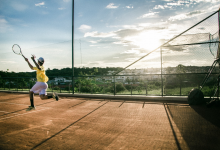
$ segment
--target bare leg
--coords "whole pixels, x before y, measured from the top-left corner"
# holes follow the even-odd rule
[[[30,91],[29,94],[31,106],[34,107],[34,95],[33,91]]]

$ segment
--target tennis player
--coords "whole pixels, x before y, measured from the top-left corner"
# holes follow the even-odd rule
[[[37,67],[33,67],[30,63],[26,57],[25,60],[28,64],[29,66],[32,70],[36,70],[36,74],[37,80],[36,84],[32,87],[29,93],[30,98],[30,102],[31,104],[28,109],[25,110],[28,111],[35,109],[34,102],[34,95],[35,93],[39,93],[40,98],[43,100],[49,99],[52,98],[56,99],[57,102],[59,99],[58,95],[57,94],[53,92],[54,93],[50,96],[48,96],[46,91],[47,91],[48,86],[46,82],[49,80],[45,73],[45,70],[43,65],[44,63],[44,58],[40,57],[38,60],[38,64],[35,60],[35,56],[32,56],[31,58],[36,66]]]

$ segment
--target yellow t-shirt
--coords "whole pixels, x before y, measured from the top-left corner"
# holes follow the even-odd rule
[[[36,70],[36,75],[38,83],[39,82],[45,82],[45,83],[50,79],[46,76],[44,66],[38,66],[42,69],[40,71],[37,67],[33,67],[33,70]]]

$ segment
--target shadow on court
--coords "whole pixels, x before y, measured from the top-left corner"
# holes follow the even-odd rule
[[[104,99],[79,98],[71,97],[61,97],[59,101],[51,100],[41,101],[39,96],[35,96],[35,100],[36,110],[27,112],[25,110],[29,104],[28,94],[21,94],[0,92],[1,101],[0,99],[0,149],[56,149],[63,149],[67,150],[78,149],[129,149],[180,149],[219,149],[220,143],[219,135],[220,131],[220,126],[219,107],[206,108],[205,106],[197,106],[191,107],[187,104],[181,103],[174,103],[146,101],[136,101]]]
[[[207,108],[205,105],[201,106],[193,106],[169,105],[168,103],[167,107],[171,117],[177,128],[178,129],[174,132],[180,132],[180,133],[182,137],[185,141],[189,149],[197,150],[206,149],[210,149],[214,150],[215,149],[219,149],[220,145],[220,115],[220,107],[216,107],[214,106],[211,108]]]

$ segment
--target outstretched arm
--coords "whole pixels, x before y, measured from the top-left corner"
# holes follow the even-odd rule
[[[31,69],[33,70],[33,67],[30,63],[26,57],[25,60],[28,64]]]
[[[38,69],[41,70],[40,66],[39,65],[35,60],[35,56],[32,56],[31,58]]]

